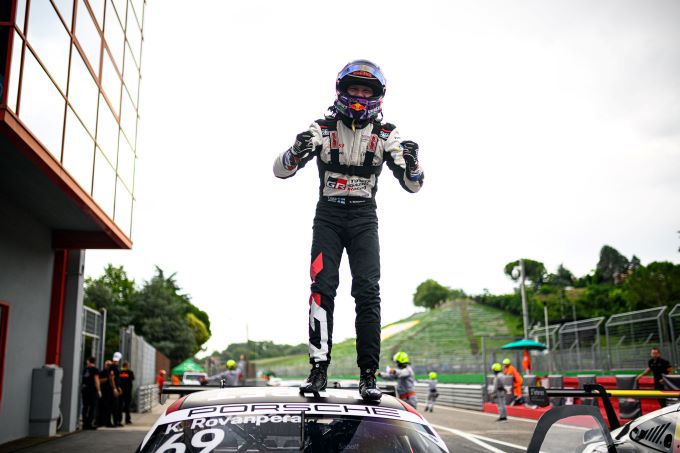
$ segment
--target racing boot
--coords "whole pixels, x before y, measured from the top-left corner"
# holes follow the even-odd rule
[[[329,364],[328,362],[319,362],[312,365],[312,368],[309,376],[305,382],[300,385],[300,393],[312,393],[316,396],[318,396],[319,392],[326,390],[327,384],[327,371]]]
[[[375,374],[377,369],[369,369],[360,370],[359,392],[363,400],[370,401],[377,401],[381,399],[382,393],[377,387]]]

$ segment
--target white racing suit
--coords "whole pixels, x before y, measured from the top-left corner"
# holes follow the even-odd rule
[[[390,380],[397,380],[396,393],[399,398],[412,406],[412,407],[417,409],[417,398],[415,386],[415,374],[411,366],[409,365],[403,368],[392,369],[392,373],[387,373],[381,372],[380,375],[383,379]]]
[[[334,299],[339,281],[339,268],[343,250],[347,250],[353,280],[351,292],[355,300],[357,364],[362,369],[376,369],[379,363],[380,345],[380,299],[379,290],[380,266],[378,232],[375,198],[378,177],[385,162],[404,189],[416,193],[422,185],[423,175],[418,165],[415,169],[406,168],[400,136],[394,124],[373,122],[357,125],[338,113],[337,118],[330,116],[312,123],[309,129],[312,135],[313,150],[296,165],[290,161],[290,153],[286,151],[278,156],[274,163],[274,174],[280,178],[292,177],[312,159],[316,158],[320,181],[319,199],[314,220],[310,275],[312,280],[309,304],[309,347],[310,363],[331,362]]]

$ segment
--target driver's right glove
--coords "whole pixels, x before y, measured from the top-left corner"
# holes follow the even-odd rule
[[[306,131],[297,135],[295,142],[291,148],[285,153],[283,163],[289,170],[297,166],[299,162],[309,155],[313,151],[312,132]]]

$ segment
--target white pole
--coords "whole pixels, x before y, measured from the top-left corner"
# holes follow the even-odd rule
[[[552,372],[552,367],[550,353],[550,339],[548,329],[549,324],[548,315],[548,307],[547,303],[544,303],[544,311],[545,327],[546,347],[547,345],[546,353],[546,357],[548,364],[548,373],[551,374]]]
[[[529,325],[528,317],[528,313],[526,296],[525,287],[525,271],[523,259],[519,259],[520,267],[520,288],[522,303],[523,319],[524,335],[524,339],[528,339],[528,323]]]
[[[544,303],[544,311],[545,325],[546,341],[546,345],[549,352],[550,349],[550,340],[548,330],[548,307],[547,303]]]

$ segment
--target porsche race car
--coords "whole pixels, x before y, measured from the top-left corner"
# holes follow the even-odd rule
[[[612,397],[635,399],[644,398],[676,398],[680,396],[677,391],[613,390],[605,390],[601,385],[586,385],[584,389],[553,389],[529,388],[530,400],[540,405],[546,405],[549,397],[563,397],[568,396],[601,400],[602,412],[599,405],[575,405],[554,407],[542,416],[535,429],[527,451],[549,453],[558,452],[599,453],[636,453],[661,452],[665,453],[680,452],[680,404],[673,404],[632,420],[621,426],[610,401]]]
[[[149,431],[137,450],[141,453],[186,452],[269,452],[273,451],[336,452],[430,452],[437,453],[448,452],[446,445],[429,423],[411,406],[390,395],[384,395],[379,403],[362,401],[357,390],[341,389],[330,389],[317,395],[300,395],[298,389],[289,387],[233,387],[201,390],[182,389],[174,393],[188,393],[172,404]]]

